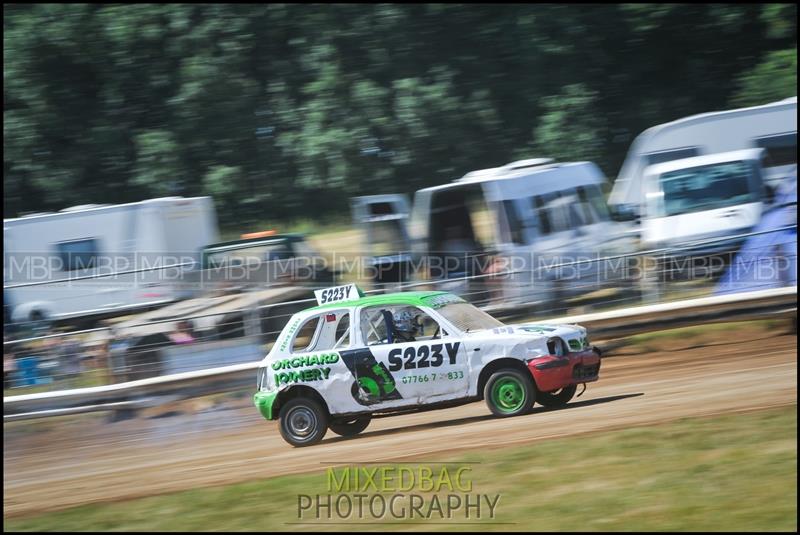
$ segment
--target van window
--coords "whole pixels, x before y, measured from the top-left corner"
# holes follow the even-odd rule
[[[552,232],[559,232],[569,230],[572,226],[571,222],[570,209],[571,203],[569,198],[564,196],[559,195],[558,197],[549,202],[546,206],[552,226]]]
[[[569,227],[575,228],[594,223],[597,219],[594,215],[592,207],[588,200],[586,192],[581,186],[575,190],[567,190],[561,192],[561,196],[568,208],[569,216]]]
[[[553,215],[551,211],[553,201],[557,200],[561,196],[556,192],[543,195],[536,195],[532,197],[532,205],[541,235],[547,235],[555,231],[554,226]]]
[[[664,196],[664,210],[666,216],[676,215],[704,210],[709,210],[758,201],[758,188],[754,187],[757,182],[753,167],[746,161],[734,161],[683,169],[665,173],[659,177]]]
[[[511,243],[512,242],[519,245],[524,243],[523,235],[520,217],[518,215],[517,208],[513,200],[504,200],[502,201],[508,223]]]
[[[766,155],[765,167],[770,167],[794,164],[797,164],[797,132],[762,137],[754,140],[755,147],[765,149]]]
[[[698,147],[686,147],[684,148],[680,148],[646,154],[645,156],[647,160],[647,165],[652,165],[685,158],[699,156],[700,154]]]
[[[591,185],[579,186],[577,189],[580,200],[589,210],[593,212],[594,222],[604,221],[608,221],[610,218],[608,207],[601,189],[598,185],[592,184]]]
[[[59,256],[62,262],[62,271],[72,271],[82,269],[89,269],[97,266],[98,250],[97,239],[88,239],[69,241],[55,244]]]

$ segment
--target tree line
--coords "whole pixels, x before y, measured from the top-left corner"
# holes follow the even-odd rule
[[[633,138],[646,127],[696,113],[764,103],[796,95],[796,4],[622,4],[618,5],[430,4],[194,4],[17,4],[4,6],[4,217],[89,203],[121,203],[168,195],[213,195],[221,224],[244,226],[257,221],[348,214],[350,195],[403,192],[450,181],[470,171],[532,157],[595,161],[613,180]]]

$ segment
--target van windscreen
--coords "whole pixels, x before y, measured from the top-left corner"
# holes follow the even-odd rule
[[[660,182],[664,195],[664,210],[666,216],[676,215],[719,208],[759,201],[753,167],[746,161],[733,161],[672,171],[660,175]]]

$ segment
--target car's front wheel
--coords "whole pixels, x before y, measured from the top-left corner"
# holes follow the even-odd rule
[[[495,415],[501,417],[515,416],[527,413],[533,406],[536,395],[536,391],[531,376],[514,369],[503,369],[494,373],[487,382],[484,389],[484,398],[491,412]]]
[[[316,444],[322,440],[328,430],[328,415],[321,405],[315,399],[299,397],[291,399],[282,406],[279,413],[280,423],[280,432],[283,438],[290,444],[296,447],[302,447]]]
[[[546,407],[560,407],[566,405],[574,396],[578,385],[570,385],[559,390],[547,393],[543,392],[539,392],[537,398],[537,402]]]
[[[371,421],[371,415],[366,415],[349,419],[337,420],[331,421],[329,425],[330,430],[339,435],[344,437],[353,436],[358,434],[365,430]]]

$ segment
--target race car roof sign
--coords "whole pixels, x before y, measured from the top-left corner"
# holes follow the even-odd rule
[[[348,284],[348,285],[333,287],[315,291],[315,296],[319,305],[323,305],[338,302],[356,300],[364,296],[363,292],[354,284]]]

